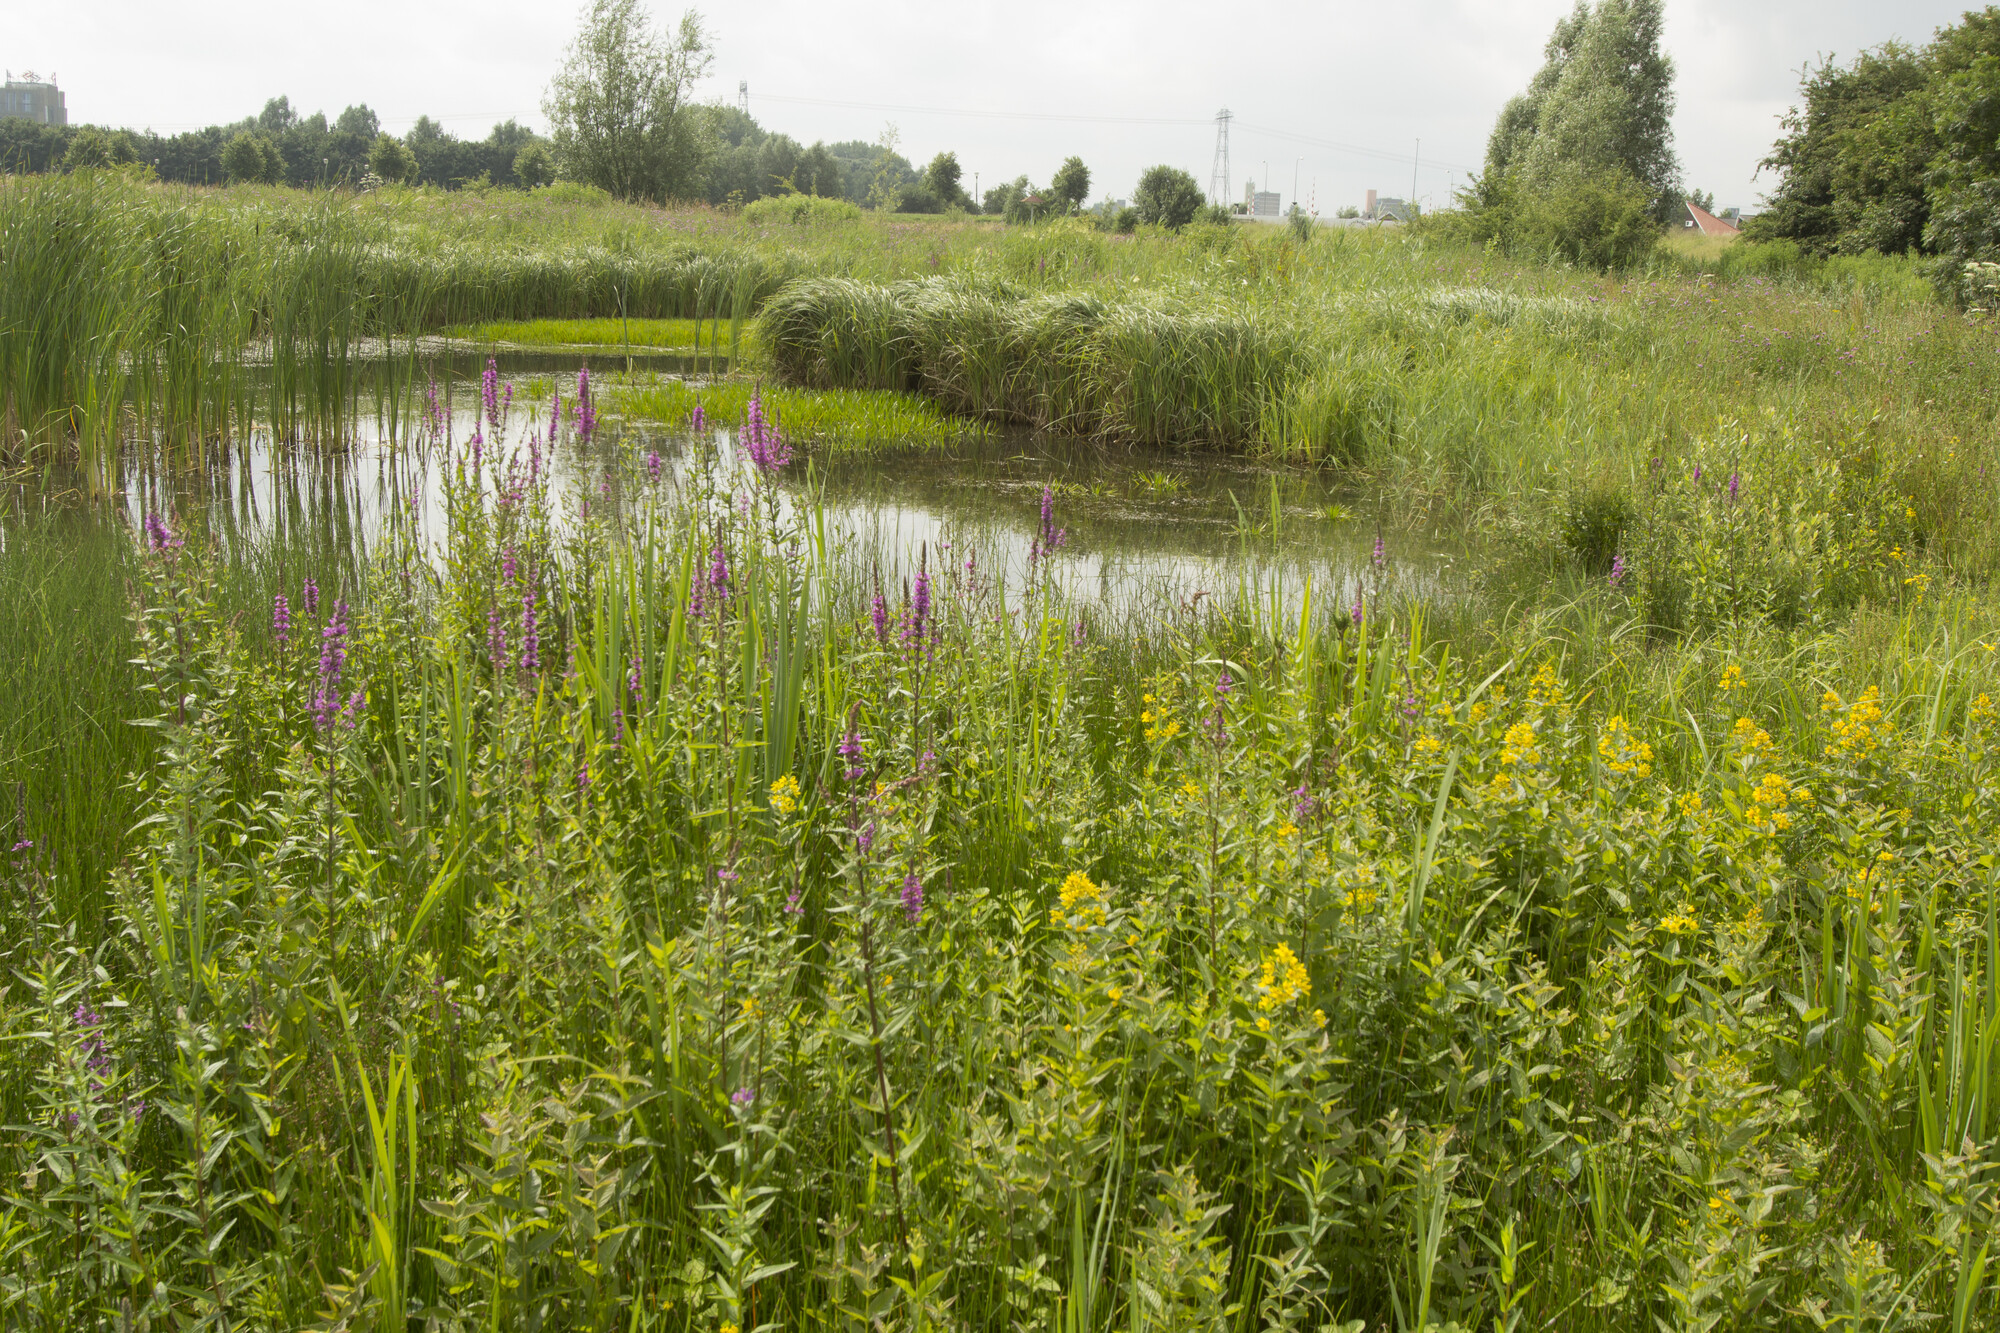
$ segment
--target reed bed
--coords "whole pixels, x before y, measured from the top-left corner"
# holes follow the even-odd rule
[[[1352,608],[1248,577],[1223,600],[1110,621],[1066,590],[1067,546],[1051,499],[1027,582],[996,583],[975,549],[928,550],[913,585],[884,588],[807,506],[779,505],[772,470],[706,453],[675,482],[638,456],[606,475],[616,501],[579,518],[552,513],[545,470],[493,436],[453,455],[439,550],[397,509],[361,569],[307,563],[276,575],[283,600],[235,613],[224,555],[173,514],[148,515],[131,553],[140,815],[96,930],[60,910],[34,806],[9,857],[0,1040],[0,1305],[11,1325],[525,1328],[1587,1329],[1990,1323],[2000,905],[1990,868],[1995,625],[1974,601],[1878,593],[1806,637],[1752,616],[1656,647],[1625,583],[1598,581],[1509,621],[1439,619],[1366,591]]]

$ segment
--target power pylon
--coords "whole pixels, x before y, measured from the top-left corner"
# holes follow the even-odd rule
[[[1226,107],[1218,111],[1216,118],[1217,133],[1215,153],[1211,176],[1210,191],[1212,202],[1223,205],[1231,203],[1232,180],[1230,166],[1229,131],[1232,114]]]
[[[738,105],[741,112],[747,115],[749,111],[748,89],[747,80],[740,80]]]

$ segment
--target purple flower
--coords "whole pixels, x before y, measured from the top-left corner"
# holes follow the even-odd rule
[[[481,466],[483,458],[483,436],[476,427],[469,441],[471,461],[473,469],[477,471]]]
[[[597,420],[590,388],[588,370],[586,366],[578,371],[578,406],[579,438],[583,444],[588,445],[594,434]]]
[[[31,839],[21,839],[12,846],[11,851],[15,853],[19,853],[28,850],[32,850],[35,842]]]
[[[1702,477],[1702,468],[1697,464],[1694,470],[1693,479],[1695,482],[1699,483]]]
[[[866,854],[871,850],[874,839],[875,829],[874,822],[870,821],[859,829],[857,833],[857,846],[862,853]]]
[[[657,483],[661,475],[662,463],[661,457],[656,449],[649,451],[646,461],[646,466],[650,482]]]
[[[1358,590],[1351,611],[1351,622],[1358,627],[1363,623],[1364,613],[1364,596]]]
[[[592,782],[588,761],[586,760],[580,764],[576,780],[579,793],[586,792]]]
[[[503,549],[501,557],[501,580],[504,585],[510,585],[514,582],[517,570],[515,548],[511,545]]]
[[[497,601],[489,610],[488,648],[496,673],[504,673],[508,665],[508,643],[504,618],[501,613],[500,605]]]
[[[1086,640],[1086,620],[1080,616],[1076,621],[1072,632],[1071,643],[1073,648],[1081,648]]]
[[[901,901],[908,921],[913,924],[921,919],[924,903],[924,897],[921,883],[915,872],[907,874],[902,886]]]
[[[551,404],[547,436],[549,445],[553,449],[558,442],[562,413],[562,402],[559,384],[552,388]]]
[[[1386,558],[1384,541],[1379,532],[1374,544],[1371,562],[1376,569],[1383,569],[1386,565]]]
[[[795,887],[788,896],[784,909],[790,915],[798,916],[803,914],[803,908],[801,902],[801,891]]]
[[[1730,500],[1733,504],[1738,497],[1739,483],[1739,472],[1732,471],[1728,484],[1728,492]]]
[[[643,678],[641,657],[635,654],[630,663],[627,680],[630,692],[635,695],[639,695],[642,688]]]
[[[739,449],[746,454],[760,473],[770,473],[781,469],[791,461],[792,455],[773,419],[767,419],[759,392],[753,391],[747,410],[744,427],[739,437]]]
[[[864,775],[864,769],[861,763],[862,751],[862,740],[858,733],[850,731],[846,734],[838,747],[837,752],[846,762],[845,777],[850,782],[859,780]]]
[[[540,641],[537,611],[537,594],[531,577],[528,581],[522,600],[522,649],[520,661],[522,668],[531,674],[539,672],[541,665],[539,654]]]
[[[149,550],[153,553],[169,556],[184,545],[184,540],[167,524],[162,515],[150,511],[143,522]]]
[[[875,579],[875,589],[871,604],[870,617],[878,644],[886,644],[888,639],[888,612],[885,598],[882,590],[878,572]]]
[[[288,602],[284,594],[280,593],[274,596],[272,621],[273,633],[280,646],[288,646],[290,637],[291,620]]]
[[[756,1094],[753,1090],[747,1087],[741,1087],[731,1094],[731,1102],[733,1106],[740,1108],[748,1108],[754,1102]]]
[[[319,662],[317,686],[311,706],[317,728],[323,733],[330,732],[337,716],[344,711],[340,691],[344,676],[347,658],[346,643],[349,632],[347,621],[348,608],[344,600],[336,600],[322,634],[322,654]]]
[[[432,378],[428,380],[425,399],[425,412],[431,438],[441,439],[444,433],[445,418],[443,408],[439,400],[436,381]]]
[[[308,576],[303,580],[301,602],[305,613],[308,617],[316,614],[319,601],[319,590],[312,577]]]
[[[1030,551],[1030,562],[1048,558],[1066,543],[1066,530],[1056,527],[1052,487],[1045,485],[1041,503],[1039,527]]]
[[[728,596],[730,573],[723,545],[719,541],[711,550],[711,564],[708,573],[708,584],[715,596],[718,611]]]
[[[622,709],[614,709],[611,718],[611,731],[610,744],[613,749],[621,749],[624,733],[624,715]]]
[[[498,380],[496,359],[489,356],[482,377],[482,385],[481,389],[485,418],[490,427],[497,431],[500,425],[500,409],[497,392]]]
[[[926,569],[920,565],[911,602],[910,611],[904,627],[904,639],[907,646],[919,650],[924,644],[929,627],[932,608],[931,582]]]
[[[707,421],[704,410],[698,399],[690,416],[690,432],[698,437],[706,431]]]
[[[1616,588],[1627,572],[1627,567],[1621,553],[1616,553],[1614,558],[1609,577],[1609,585]]]
[[[1317,809],[1319,804],[1316,798],[1311,795],[1306,784],[1302,783],[1292,794],[1294,798],[1294,819],[1302,821],[1311,817]]]

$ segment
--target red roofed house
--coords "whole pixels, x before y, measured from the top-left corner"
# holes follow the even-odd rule
[[[1733,221],[1719,217],[1691,202],[1685,204],[1688,217],[1685,227],[1696,229],[1704,236],[1731,237],[1740,234],[1740,227]]]

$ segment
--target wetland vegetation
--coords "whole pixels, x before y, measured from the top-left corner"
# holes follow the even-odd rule
[[[7,907],[0,915],[0,1321],[11,1327],[1283,1329],[1982,1328],[1992,1321],[2000,927],[1991,746],[1999,714],[1993,327],[1937,301],[1912,260],[1665,250],[1613,276],[1519,258],[1436,231],[1099,230],[1076,218],[1012,227],[851,211],[663,211],[562,194],[206,192],[85,173],[0,183],[0,351],[9,507],[0,532],[0,744]],[[1186,580],[1104,596],[1109,556],[1179,544]],[[868,506],[928,514],[920,540],[871,538]],[[986,487],[955,509],[922,488],[956,472]],[[590,370],[502,369],[495,343]]]

